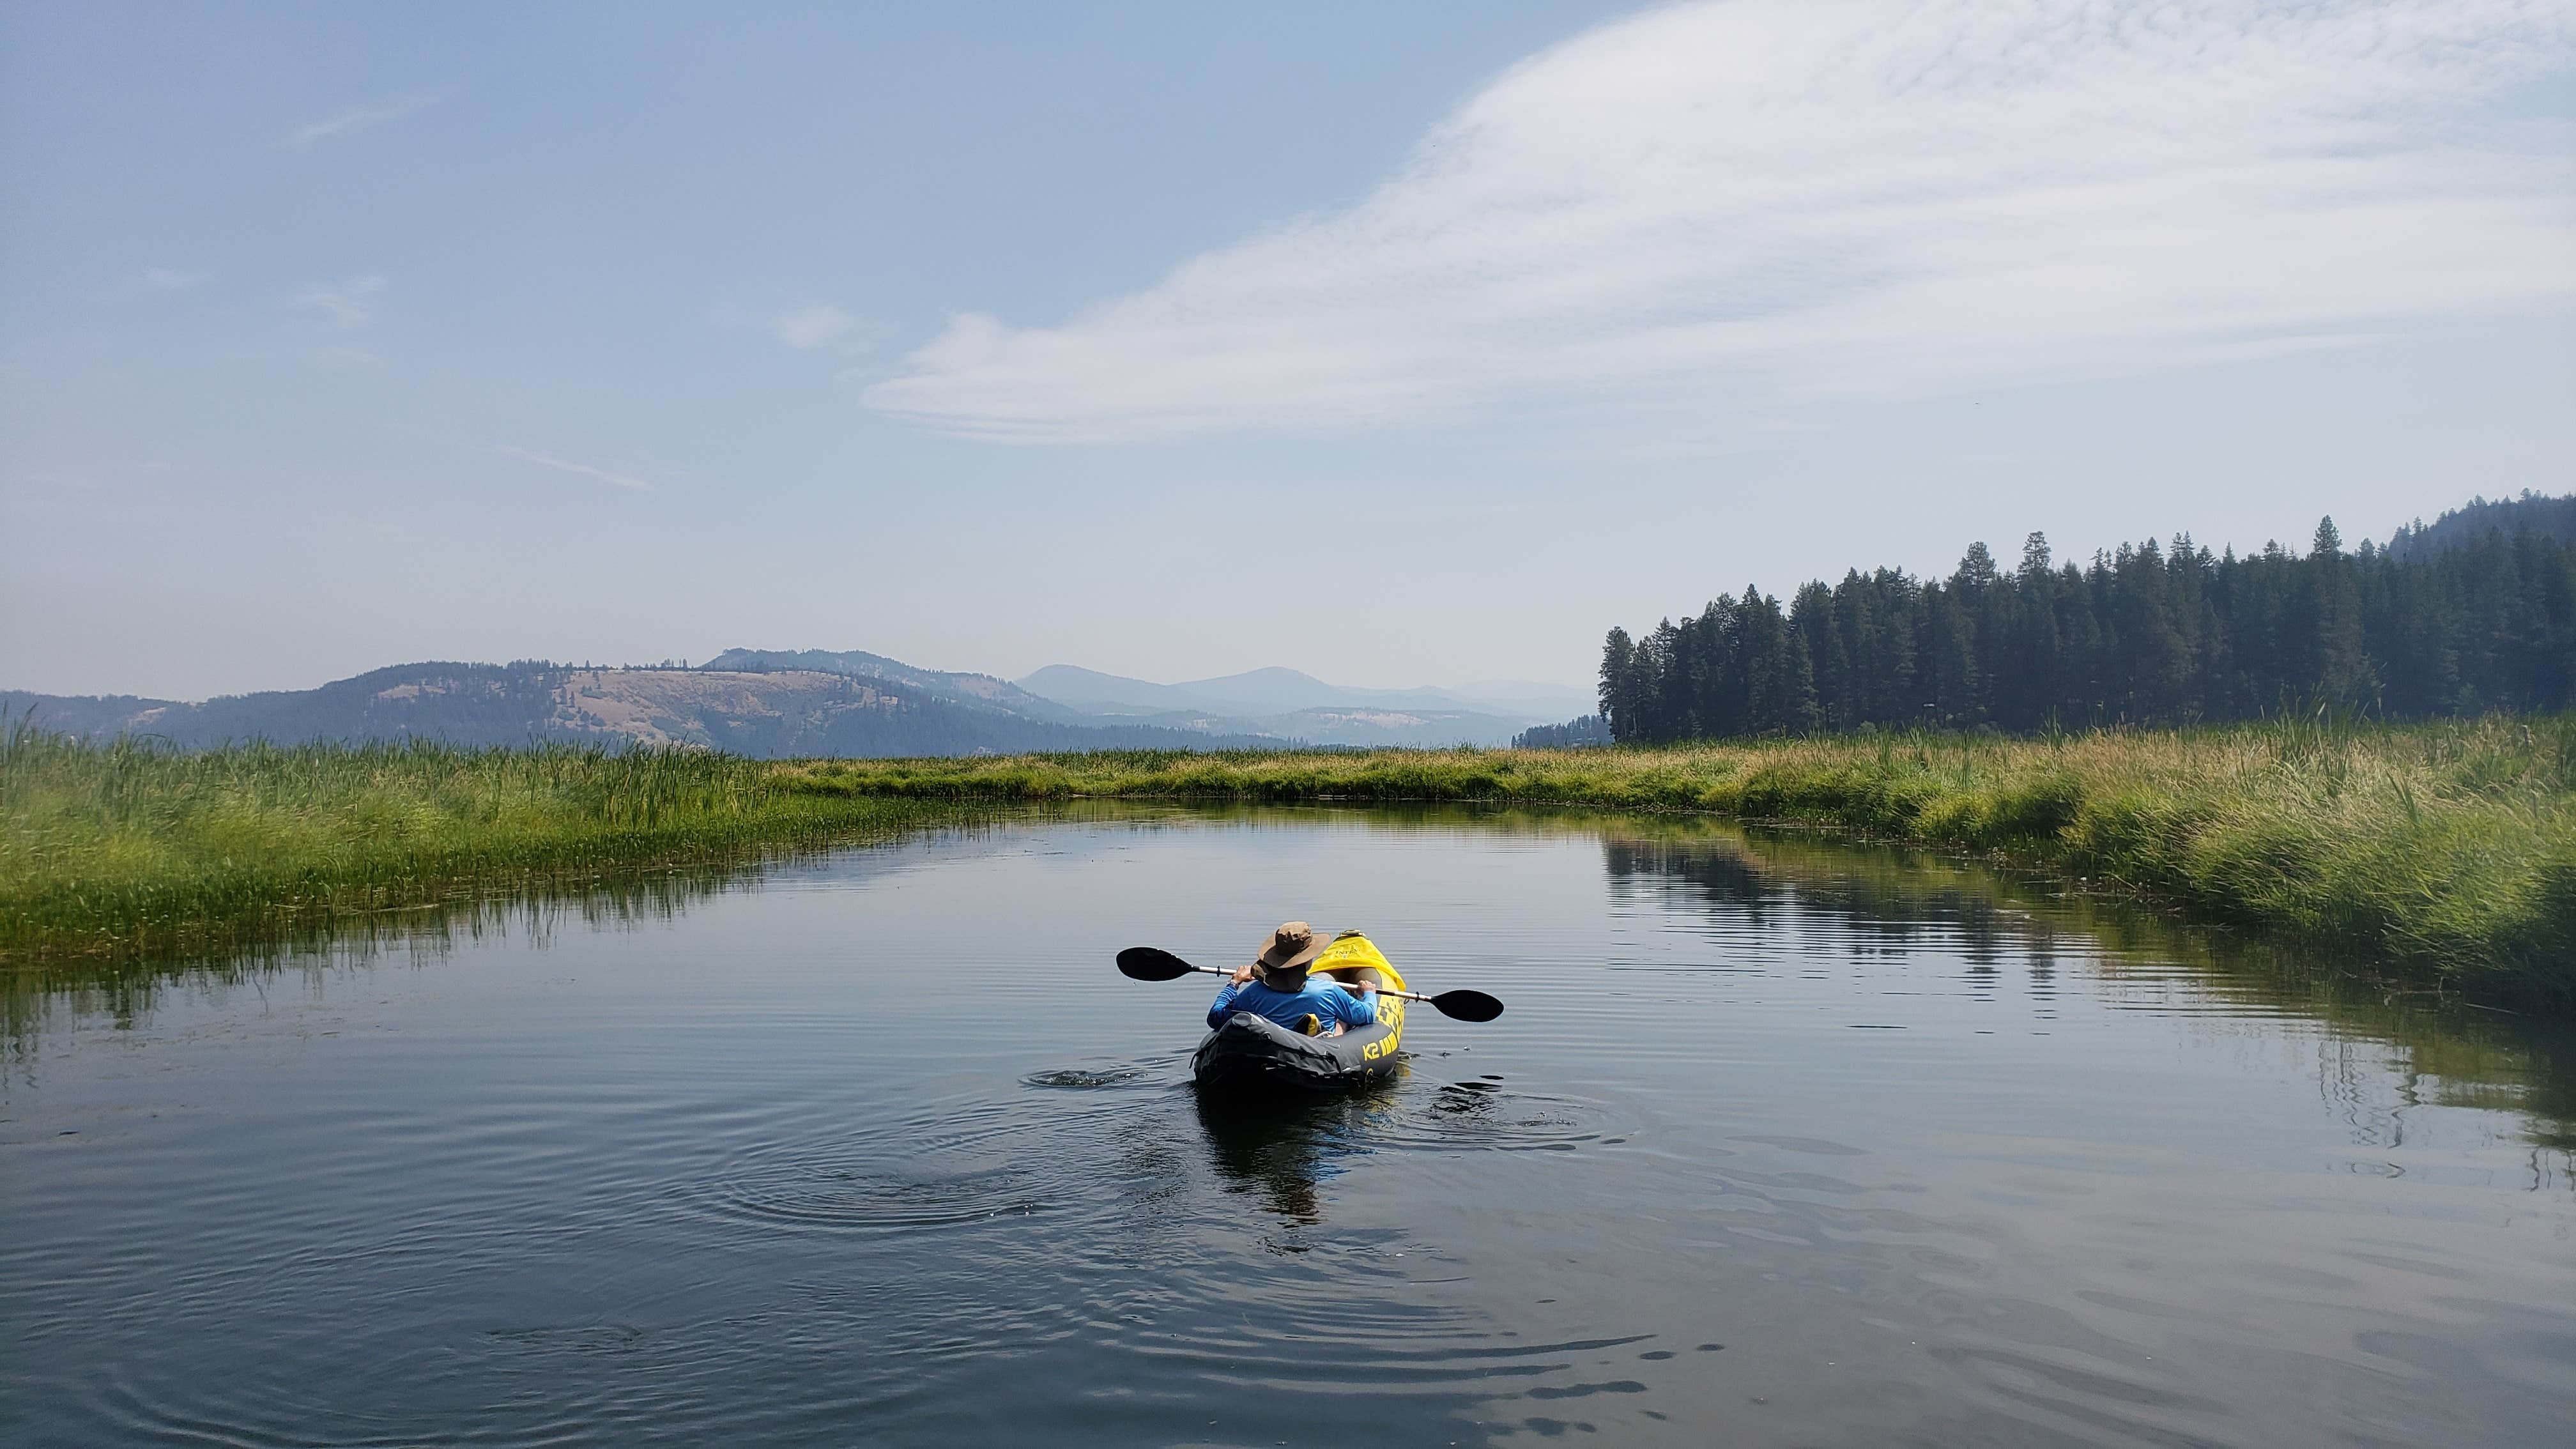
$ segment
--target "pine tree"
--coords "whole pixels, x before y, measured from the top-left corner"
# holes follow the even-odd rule
[[[1636,684],[1635,675],[1636,662],[1634,645],[1624,628],[1612,627],[1606,637],[1602,664],[1600,669],[1597,698],[1599,714],[1607,724],[1614,741],[1627,742],[1636,738],[1638,723],[1634,704]]]
[[[2270,543],[2256,555],[2212,554],[2184,533],[2097,553],[2089,565],[2057,564],[2043,534],[2026,537],[2017,569],[2003,575],[1983,545],[1973,545],[1947,580],[1921,583],[1898,570],[1848,571],[1839,585],[1805,584],[1787,607],[1756,589],[1717,596],[1699,613],[1634,640],[1619,628],[1606,636],[1599,688],[1603,716],[1614,739],[1632,742],[1889,725],[1993,723],[2014,730],[2126,720],[2149,723],[2236,719],[2328,701],[2406,718],[2496,708],[2555,711],[2576,704],[2576,541],[2535,529],[2445,534],[2439,546],[2345,549],[2332,519],[2322,520],[2304,556]]]

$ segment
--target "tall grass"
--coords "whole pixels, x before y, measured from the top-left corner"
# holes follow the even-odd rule
[[[1707,811],[1744,819],[1826,823],[1880,836],[1978,851],[2186,905],[2202,915],[2283,930],[2309,941],[2349,947],[2475,995],[2559,1011],[2576,1010],[2576,717],[2369,726],[2320,716],[2241,726],[2169,731],[2116,730],[2041,739],[1908,735],[1569,752],[1480,750],[1207,754],[1136,753],[937,761],[830,761],[781,767],[800,788],[820,793],[991,801],[1099,796],[1198,796],[1277,801],[1471,800]]]
[[[1708,812],[1745,819],[1829,824],[1880,837],[1977,852],[2342,948],[2488,1000],[2576,1012],[2576,717],[2371,727],[2323,717],[2184,731],[2108,731],[2031,740],[1915,735],[1588,751],[1134,752],[941,760],[761,762],[703,753],[572,748],[462,749],[430,744],[234,748],[186,754],[129,743],[89,745],[18,726],[0,730],[0,957],[219,949],[364,914],[654,863],[736,858],[951,813],[955,806],[1122,796],[1296,802],[1464,801]]]
[[[189,754],[129,741],[95,746],[17,723],[0,728],[0,955],[150,954],[245,945],[349,916],[451,900],[647,862],[725,858],[911,820],[925,812],[909,802],[826,796],[796,788],[766,764],[700,752],[584,748],[472,749],[425,743],[356,746],[251,744]]]

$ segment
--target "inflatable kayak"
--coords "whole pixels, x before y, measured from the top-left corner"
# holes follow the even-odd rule
[[[1334,1093],[1383,1084],[1396,1074],[1407,1002],[1381,993],[1376,999],[1376,1023],[1331,1036],[1305,1036],[1250,1012],[1236,1013],[1204,1039],[1192,1057],[1192,1076],[1202,1090],[1233,1095],[1278,1096],[1297,1091]],[[1345,931],[1314,961],[1309,974],[1327,976],[1353,989],[1363,982],[1398,990],[1409,989],[1401,976],[1365,934]]]

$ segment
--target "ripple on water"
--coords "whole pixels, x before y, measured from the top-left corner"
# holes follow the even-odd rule
[[[1407,1092],[1397,1099],[1393,1113],[1369,1125],[1370,1144],[1417,1150],[1569,1151],[1616,1136],[1599,1104],[1565,1096],[1514,1091],[1492,1078],[1442,1084],[1427,1093]]]
[[[1122,1065],[1102,1067],[1070,1067],[1032,1073],[1020,1079],[1025,1086],[1053,1089],[1096,1089],[1114,1087],[1141,1080],[1145,1074],[1142,1068]]]
[[[946,1101],[929,1109],[844,1130],[826,1138],[758,1143],[733,1155],[702,1180],[680,1186],[675,1196],[685,1208],[722,1221],[818,1230],[862,1232],[946,1228],[1052,1212],[1098,1194],[1096,1155],[1090,1148],[1154,1101],[1149,1063],[1096,1063],[1029,1074],[1021,1082],[1047,1095],[1015,1094]]]
[[[939,1227],[1034,1215],[1047,1209],[1028,1172],[1009,1167],[950,1173],[896,1173],[794,1156],[727,1177],[707,1205],[717,1217],[814,1229],[856,1231]]]

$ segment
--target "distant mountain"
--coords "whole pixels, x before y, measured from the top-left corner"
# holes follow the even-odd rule
[[[1597,708],[1597,690],[1535,681],[1471,681],[1449,691],[1476,707],[1496,713],[1542,719],[1562,718],[1569,709],[1586,714]]]
[[[1193,694],[1181,687],[1106,674],[1070,665],[1050,665],[1016,681],[1018,689],[1089,714],[1188,712],[1225,712],[1226,702]]]
[[[1240,715],[1184,712],[1106,713],[1093,717],[1096,724],[1114,721],[1215,735],[1252,735],[1274,745],[1291,739],[1314,745],[1365,747],[1392,746],[1443,747],[1460,744],[1505,744],[1519,728],[1512,720],[1472,712],[1393,709],[1380,706],[1357,705],[1291,711],[1270,715]]]
[[[2519,498],[2491,501],[2478,497],[2462,508],[2445,511],[2429,526],[2420,520],[2398,531],[2388,544],[2388,552],[2399,558],[2420,558],[2460,546],[2490,530],[2510,534],[2525,526],[2548,538],[2561,541],[2576,540],[2576,495],[2546,496],[2527,490]]]
[[[556,697],[561,681],[574,672],[540,664],[493,665],[433,662],[385,668],[304,691],[280,691],[221,697],[198,703],[126,697],[59,697],[11,691],[0,695],[0,707],[50,729],[96,737],[126,734],[156,737],[186,747],[257,738],[281,741],[440,738],[460,743],[521,743],[533,736],[568,732]]]
[[[733,648],[697,666],[704,671],[760,672],[811,671],[874,680],[921,697],[937,698],[969,707],[995,708],[1027,718],[1074,722],[1080,714],[992,675],[926,670],[863,651],[770,651]]]
[[[1589,702],[1568,688],[1532,701],[1490,702],[1443,689],[1371,690],[1334,686],[1292,670],[1272,669],[1166,686],[1059,665],[1015,683],[984,674],[930,670],[864,651],[731,649],[696,668],[575,668],[534,660],[504,665],[434,662],[394,666],[311,689],[221,697],[195,703],[127,696],[71,697],[0,691],[0,707],[50,728],[88,736],[149,735],[187,748],[257,738],[282,742],[429,739],[480,746],[558,740],[700,745],[758,757],[942,755],[1121,748],[1206,749],[1307,745],[1360,746],[1502,744],[1533,722],[1560,720]]]
[[[1274,713],[1360,702],[1371,697],[1396,692],[1341,689],[1299,671],[1270,666],[1227,676],[1183,682],[1175,688],[1248,712]]]
[[[1276,667],[1170,685],[1055,664],[1017,680],[1019,688],[1097,718],[1124,718],[1185,728],[1237,730],[1267,735],[1294,735],[1318,744],[1503,744],[1529,724],[1556,721],[1593,706],[1591,696],[1571,687],[1519,682],[1469,688],[1370,689],[1330,684],[1298,671]]]
[[[872,678],[814,669],[577,669],[545,663],[500,664],[426,663],[385,668],[310,690],[269,692],[190,703],[129,697],[67,697],[0,691],[0,708],[45,727],[99,738],[123,734],[155,737],[187,749],[256,738],[281,742],[434,739],[464,745],[515,745],[546,741],[699,745],[756,757],[944,755],[1109,749],[1202,749],[1277,746],[1287,739],[1121,722],[1071,723],[1022,715],[961,685],[957,696],[893,685],[893,673]],[[987,676],[958,676],[1001,686],[1003,701],[1019,693]],[[910,671],[930,683],[944,678],[931,671]]]
[[[1267,738],[1299,738],[1313,744],[1369,747],[1392,746],[1439,748],[1462,744],[1487,746],[1507,743],[1515,731],[1516,721],[1476,712],[1406,709],[1385,706],[1343,705],[1290,711],[1280,714],[1208,721],[1204,728],[1249,728]]]

